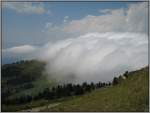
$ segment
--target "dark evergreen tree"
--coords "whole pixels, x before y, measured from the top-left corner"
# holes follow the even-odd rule
[[[79,84],[75,86],[75,95],[80,95],[84,93],[83,89]]]
[[[113,85],[117,85],[119,82],[117,77],[114,77],[113,81]]]
[[[91,89],[95,89],[95,86],[93,82],[92,81],[90,85]]]
[[[125,76],[127,79],[128,77],[128,71],[127,71],[122,75]]]

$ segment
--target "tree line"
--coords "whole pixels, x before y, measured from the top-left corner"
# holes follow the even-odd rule
[[[25,95],[17,98],[7,100],[7,99],[2,102],[4,104],[21,104],[25,103],[30,102],[33,100],[37,100],[41,99],[52,100],[62,98],[64,97],[75,96],[84,94],[88,92],[91,92],[92,90],[108,86],[112,85],[111,84],[111,82],[106,83],[104,82],[100,82],[96,83],[96,84],[92,82],[88,84],[89,83],[85,82],[82,84],[74,84],[70,83],[62,85],[59,85],[55,87],[50,88],[46,88],[41,92],[34,96],[29,95]]]
[[[89,83],[85,82],[81,84],[74,84],[70,83],[62,85],[60,85],[50,88],[46,88],[41,92],[34,96],[29,95],[25,95],[17,98],[11,99],[3,99],[2,97],[2,103],[7,105],[10,104],[21,104],[30,102],[34,100],[44,99],[49,100],[59,99],[60,98],[72,96],[82,95],[88,92],[92,92],[90,91],[112,85],[114,86],[118,84],[119,84],[120,81],[124,79],[128,78],[128,71],[126,71],[123,75],[122,77],[121,75],[118,77],[114,77],[113,81],[111,82],[106,83],[104,82],[92,83],[94,82]]]

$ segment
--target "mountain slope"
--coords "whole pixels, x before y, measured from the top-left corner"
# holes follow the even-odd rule
[[[18,97],[24,95],[34,95],[41,91],[42,91],[43,88],[48,87],[52,84],[47,78],[46,74],[44,73],[45,63],[43,62],[38,61],[34,60],[30,60],[32,61],[22,61],[10,64],[6,64],[2,66],[2,74],[1,78],[2,82],[2,95],[3,99],[5,98],[10,99]]]
[[[71,99],[64,101],[57,106],[55,107],[43,110],[41,111],[148,111],[149,103],[149,92],[148,94],[149,88],[149,80],[148,67],[147,67],[140,70],[134,71],[129,73],[129,77],[124,80],[121,80],[118,85],[113,86],[102,89],[96,90],[91,93],[81,96],[76,97],[72,97]]]
[[[117,85],[109,86],[107,87],[94,90],[90,93],[85,93],[84,95],[67,97],[62,98],[54,100],[46,100],[44,99],[34,100],[28,103],[16,104],[15,106],[11,100],[14,98],[26,95],[30,95],[34,97],[37,94],[43,90],[47,87],[50,87],[54,85],[57,85],[55,81],[50,81],[48,80],[46,75],[43,70],[44,70],[45,64],[44,62],[40,62],[35,60],[30,60],[32,61],[21,61],[16,63],[3,65],[2,68],[2,77],[1,75],[2,81],[2,88],[1,92],[2,102],[2,111],[18,111],[32,109],[34,110],[34,106],[39,111],[95,111],[148,111],[149,103],[149,96],[148,92],[149,82],[148,67],[146,67],[136,71],[130,72],[127,75],[129,76],[125,79],[124,79],[120,77],[118,79],[119,83]],[[10,102],[9,107],[6,103],[5,99],[10,99]]]

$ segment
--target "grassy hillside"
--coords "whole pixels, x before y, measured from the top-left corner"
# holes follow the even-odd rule
[[[2,74],[1,78],[2,87],[1,91],[2,103],[2,111],[37,111],[92,111],[148,111],[149,103],[149,96],[148,92],[149,82],[148,67],[146,67],[136,71],[130,72],[127,74],[128,76],[125,80],[121,77],[118,78],[118,84],[116,85],[104,87],[99,89],[93,90],[82,95],[58,98],[51,100],[49,100],[42,98],[35,100],[33,100],[27,103],[15,104],[12,103],[8,104],[3,103],[3,102],[7,102],[2,100],[4,99],[12,100],[18,97],[20,97],[26,95],[30,95],[34,97],[47,87],[51,87],[57,84],[53,81],[49,81],[46,75],[43,71],[46,63],[33,60],[31,61],[21,61],[16,63],[3,65],[2,68]]]
[[[44,111],[88,111],[148,111],[149,103],[149,97],[148,90],[149,92],[148,86],[149,88],[149,82],[148,67],[132,72],[129,73],[129,77],[128,78],[124,80],[120,80],[119,84],[115,86],[108,87],[103,89],[99,89],[85,95],[76,97],[72,97],[72,98],[65,101],[65,100],[58,105],[58,106],[50,108],[47,108],[41,111]]]

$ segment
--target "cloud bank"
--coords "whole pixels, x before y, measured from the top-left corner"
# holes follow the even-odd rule
[[[89,82],[92,81],[108,81],[112,80],[113,77],[120,74],[127,70],[132,70],[148,65],[148,38],[146,34],[131,33],[125,32],[127,33],[116,33],[110,32],[108,33],[90,33],[76,38],[72,38],[64,40],[54,43],[49,43],[42,47],[39,53],[38,58],[40,60],[46,61],[48,64],[46,68],[46,70],[49,74],[52,77],[56,79],[60,82],[80,82],[78,83],[85,81]]]
[[[9,48],[3,49],[2,50],[2,61],[4,64],[7,63],[15,62],[21,60],[29,60],[34,59],[38,49],[38,47],[30,45],[23,45],[19,46]]]
[[[24,45],[16,47],[15,47],[4,49],[3,52],[8,52],[12,53],[21,54],[33,52],[36,48],[30,45]]]
[[[32,58],[47,62],[46,71],[50,77],[55,79],[60,82],[70,82],[79,83],[85,81],[89,82],[94,81],[94,82],[103,81],[111,81],[115,75],[117,76],[127,70],[134,70],[142,67],[148,65],[148,38],[146,34],[136,33],[128,33],[130,32],[122,33],[109,32],[107,33],[96,33],[92,32],[94,33],[89,33],[75,38],[71,38],[63,40],[53,43],[50,42],[45,45],[41,47],[37,47],[26,45],[2,50],[7,55],[5,56],[12,55],[21,56],[21,55],[25,58],[30,59]]]

